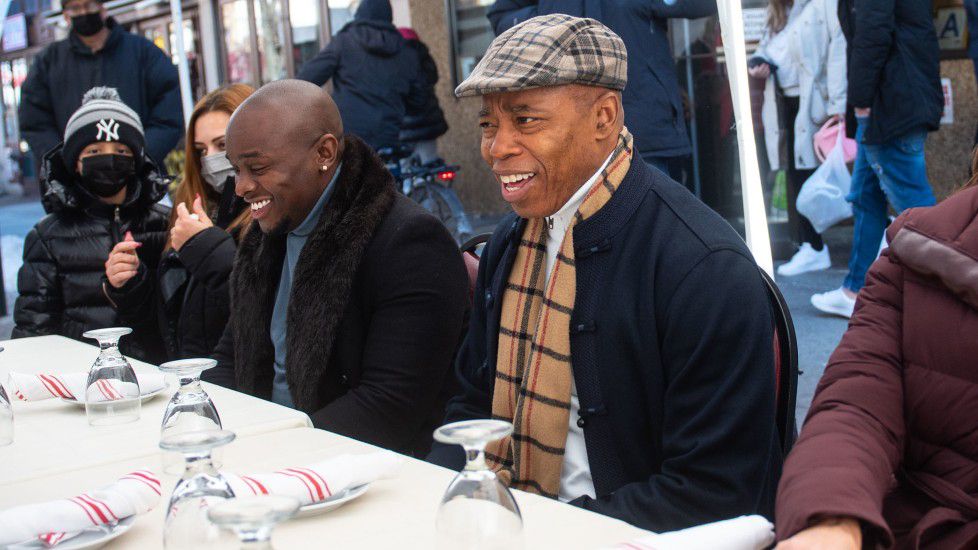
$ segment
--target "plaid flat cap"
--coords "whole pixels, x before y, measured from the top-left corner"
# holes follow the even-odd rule
[[[622,39],[606,26],[594,19],[579,18],[561,14],[554,14],[535,17],[509,29],[494,39],[486,53],[466,80],[455,89],[456,97],[463,97],[567,84],[584,84],[621,91],[627,83],[627,52]]]

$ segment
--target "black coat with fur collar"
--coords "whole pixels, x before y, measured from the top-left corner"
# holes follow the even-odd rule
[[[347,137],[341,172],[317,226],[305,244],[296,267],[287,315],[287,378],[295,406],[310,415],[315,426],[401,452],[423,456],[430,445],[432,430],[441,422],[450,388],[452,360],[461,336],[468,306],[467,274],[456,245],[441,223],[412,201],[395,192],[393,178],[372,150],[357,138]],[[271,397],[274,355],[269,328],[285,251],[285,236],[269,236],[254,227],[240,243],[231,278],[231,319],[215,354],[219,367],[206,372],[204,379],[266,399]]]

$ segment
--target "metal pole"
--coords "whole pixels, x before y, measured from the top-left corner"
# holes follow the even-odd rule
[[[698,198],[702,199],[702,195],[699,159],[698,129],[697,124],[695,86],[693,72],[692,59],[693,53],[691,48],[690,35],[690,24],[688,19],[683,19],[684,41],[686,49],[685,62],[687,89],[688,98],[690,107],[690,125],[692,148],[694,193]]]
[[[773,261],[755,140],[753,127],[747,69],[747,58],[743,24],[743,17],[740,0],[717,0],[718,11],[736,122],[740,159],[740,170],[745,222],[746,241],[757,263],[769,274],[773,276]]]
[[[193,102],[191,89],[189,68],[184,41],[183,14],[182,9],[181,0],[170,0],[171,18],[173,22],[175,30],[174,35],[181,95],[184,119],[184,126],[189,125],[189,121],[193,108]]]

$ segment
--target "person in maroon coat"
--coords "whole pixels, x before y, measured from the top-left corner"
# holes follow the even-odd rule
[[[889,246],[871,268],[846,333],[827,366],[799,440],[787,460],[779,486],[776,509],[779,550],[799,549],[918,548],[953,549],[978,548],[978,175],[966,187],[937,206],[906,210],[888,230]]]

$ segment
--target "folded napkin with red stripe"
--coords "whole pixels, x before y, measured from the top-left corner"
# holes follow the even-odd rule
[[[10,372],[6,386],[8,393],[12,400],[27,401],[36,401],[54,398],[64,398],[85,401],[88,376],[87,372],[26,374]],[[164,374],[156,372],[137,373],[141,396],[157,391],[165,386]],[[120,381],[101,380],[98,388],[100,396],[107,400],[118,399],[121,394],[119,385]]]
[[[153,509],[161,497],[161,484],[157,476],[148,470],[139,470],[127,474],[108,486],[69,498],[48,502],[24,505],[0,511],[0,547],[18,543],[39,540],[46,546],[53,546],[77,535],[90,527],[112,524],[128,517],[147,512]]]
[[[751,515],[702,525],[676,531],[653,535],[615,546],[616,550],[763,550],[774,544],[774,526],[766,519],[757,515]]]
[[[389,452],[375,452],[361,455],[342,455],[303,467],[286,468],[270,473],[243,475],[221,472],[237,496],[268,494],[295,497],[304,505],[321,502],[348,489],[357,487],[374,481],[390,474],[403,460],[400,456]]]

